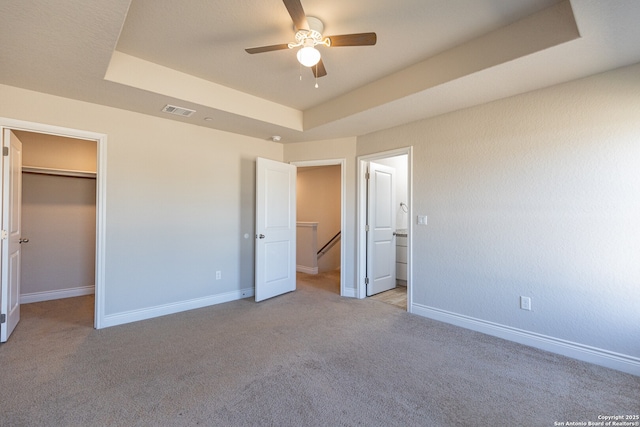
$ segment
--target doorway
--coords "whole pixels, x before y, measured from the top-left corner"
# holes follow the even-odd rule
[[[313,253],[298,256],[300,261],[310,265],[300,265],[298,271],[314,274],[331,275],[339,276],[339,295],[344,296],[350,296],[345,287],[345,260],[346,252],[345,245],[349,234],[345,224],[346,219],[345,206],[345,163],[346,159],[331,159],[327,160],[305,161],[290,162],[298,168],[298,182],[303,184],[307,182],[312,184],[319,177],[323,175],[332,188],[322,196],[312,188],[304,185],[298,185],[299,198],[320,196],[332,206],[325,206],[321,203],[314,203],[311,211],[297,208],[298,230],[302,233],[312,235],[317,232],[315,245],[311,245],[309,250]],[[303,257],[308,258],[310,262],[302,261]],[[338,214],[330,212],[330,210],[337,210]],[[314,214],[313,209],[319,210]]]
[[[90,132],[4,118],[0,118],[0,133],[4,135],[4,130],[27,134],[31,133],[87,141],[96,145],[96,158],[95,179],[95,246],[94,269],[93,274],[94,278],[93,282],[95,291],[94,316],[93,326],[98,329],[102,326],[104,315],[104,260],[105,256],[104,221],[106,205],[104,201],[106,192],[105,184],[106,178],[106,135]],[[1,206],[3,212],[12,208],[5,203]],[[3,279],[2,285],[3,291],[8,285]],[[2,140],[3,147],[6,142]]]
[[[96,184],[95,177],[97,153],[95,141],[91,141],[31,132],[14,131],[22,143],[22,235],[25,242],[22,246],[20,304],[46,301],[94,294],[95,266],[95,230]]]
[[[393,223],[394,247],[392,263],[395,267],[393,274],[396,287],[400,289],[406,285],[406,310],[412,312],[412,277],[411,273],[412,255],[411,247],[412,217],[412,148],[410,147],[358,157],[357,186],[358,190],[357,241],[357,298],[367,298],[367,288],[372,270],[371,249],[371,242],[374,240],[367,228],[371,228],[369,210],[369,188],[368,174],[371,164],[384,165],[396,171],[398,186],[393,185],[396,190],[393,212]],[[374,253],[379,259],[380,253]],[[375,263],[381,263],[378,258]],[[378,300],[382,294],[378,294]]]

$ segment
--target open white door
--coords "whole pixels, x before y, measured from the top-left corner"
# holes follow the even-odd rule
[[[3,137],[2,194],[2,258],[1,262],[2,290],[2,296],[0,306],[1,319],[0,342],[6,342],[16,326],[20,319],[20,306],[19,302],[20,294],[21,244],[21,210],[22,178],[21,174],[22,158],[22,144],[16,136],[9,129],[5,129]]]
[[[396,185],[395,168],[369,162],[368,200],[367,215],[368,232],[367,237],[367,297],[396,287],[396,245],[395,236],[396,216],[395,197]]]
[[[296,166],[261,158],[257,158],[256,177],[256,243],[255,266],[255,301],[261,301],[296,289]]]

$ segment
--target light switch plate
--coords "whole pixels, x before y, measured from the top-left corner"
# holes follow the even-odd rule
[[[417,224],[420,225],[427,225],[427,216],[425,215],[418,215],[417,218]]]

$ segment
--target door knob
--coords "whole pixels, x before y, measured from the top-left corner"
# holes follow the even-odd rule
[[[263,234],[261,234],[257,237],[260,239],[264,239],[265,237],[265,235]]]
[[[29,241],[29,239],[27,238],[20,238],[19,241],[20,245],[22,243],[28,243]]]

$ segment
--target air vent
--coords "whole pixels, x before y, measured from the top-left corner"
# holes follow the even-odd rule
[[[188,108],[179,107],[171,105],[166,105],[163,109],[162,111],[168,113],[184,117],[188,117],[192,116],[195,112],[195,110],[187,109]]]

